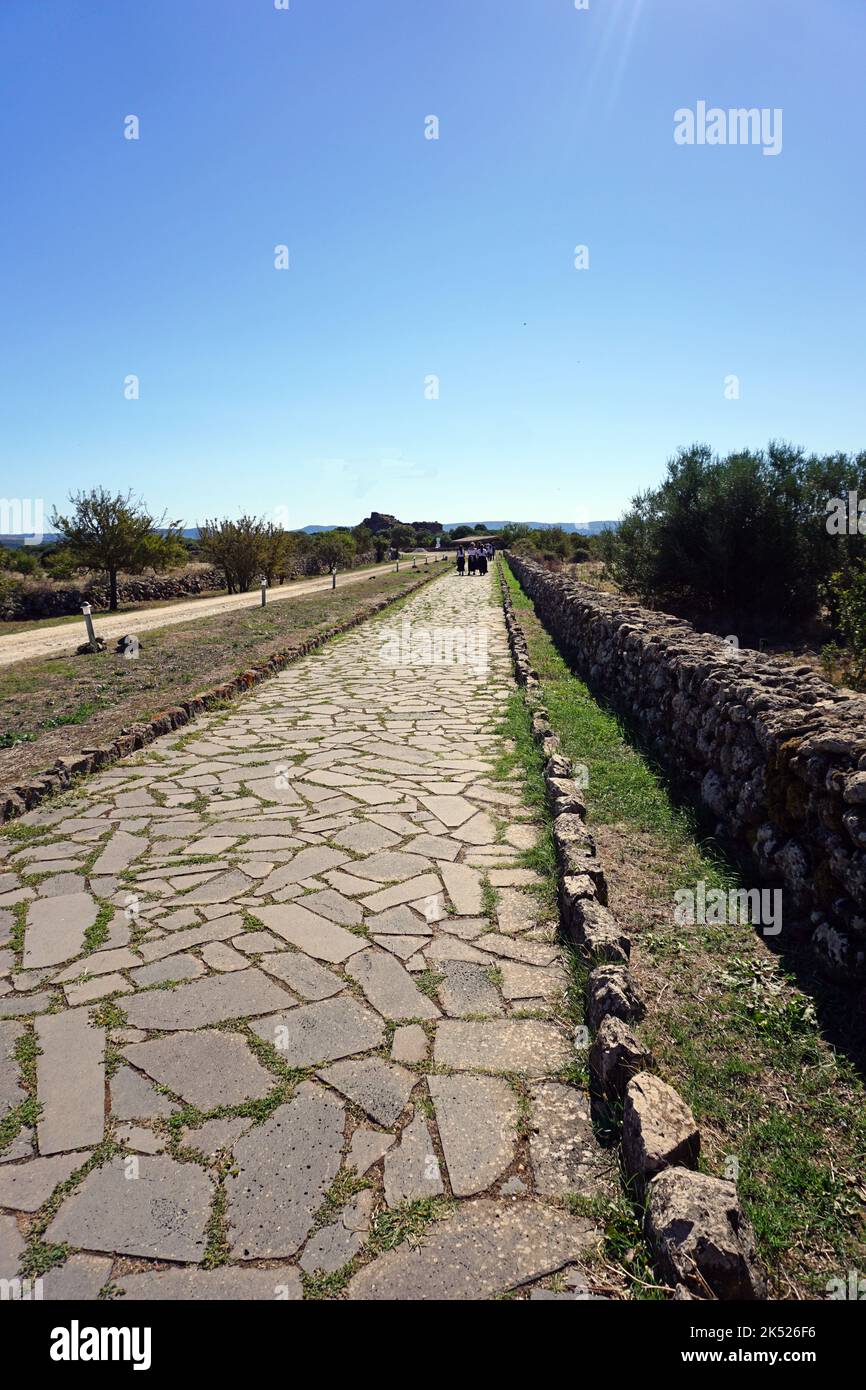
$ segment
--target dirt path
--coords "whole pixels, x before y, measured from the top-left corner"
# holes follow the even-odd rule
[[[0,1106],[7,1108],[0,1162],[0,1277],[43,1270],[43,1297],[224,1298],[474,1299],[501,1296],[576,1299],[595,1289],[599,1227],[567,1207],[611,1192],[611,1157],[595,1140],[586,1093],[571,1082],[573,1042],[561,1008],[565,977],[556,933],[519,855],[538,835],[519,780],[496,781],[492,767],[503,746],[497,725],[514,686],[501,609],[492,602],[491,581],[448,577],[293,666],[233,706],[92,779],[62,805],[29,813],[0,845],[0,1003]],[[431,628],[446,632],[467,664],[431,660]]]
[[[260,606],[260,592],[193,599],[122,615],[94,614],[94,626],[98,635],[110,644],[127,633],[140,633],[182,623],[192,618],[204,618],[243,608]],[[86,637],[83,617],[80,623],[0,636],[0,667],[36,657],[71,655]],[[268,604],[332,588],[331,576],[327,575],[272,588],[268,593]],[[376,574],[394,570],[394,562],[338,575],[338,585],[342,587],[360,582]],[[403,560],[400,568],[411,568],[411,561]],[[431,563],[442,557],[431,551]],[[423,566],[425,558],[419,553],[418,563]]]

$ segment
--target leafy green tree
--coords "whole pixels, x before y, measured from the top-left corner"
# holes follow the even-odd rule
[[[263,520],[245,514],[236,520],[227,519],[206,521],[199,529],[201,553],[214,565],[223,571],[229,593],[248,592],[253,581],[263,573],[268,526]]]
[[[858,689],[863,689],[866,684],[866,562],[854,568],[834,573],[828,582],[837,614],[837,625],[849,654],[851,684]]]
[[[117,579],[119,573],[139,573],[149,568],[159,571],[183,563],[186,556],[179,537],[180,521],[165,522],[165,512],[160,519],[154,518],[141,500],[135,499],[132,492],[113,494],[102,487],[69,495],[73,510],[69,515],[60,515],[55,508],[50,521],[77,564],[107,574],[109,583],[109,611],[118,610]]]
[[[320,559],[329,571],[335,567],[339,570],[348,569],[355,560],[356,550],[354,540],[348,532],[340,530],[334,530],[321,533],[317,538],[317,551]]]

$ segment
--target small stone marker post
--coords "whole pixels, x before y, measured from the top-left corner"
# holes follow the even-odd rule
[[[88,641],[92,651],[96,652],[98,649],[96,635],[92,620],[91,611],[91,606],[88,602],[81,606],[86,626]]]
[[[266,604],[267,586],[267,581],[266,577],[262,577],[260,582],[261,596],[261,606],[265,608]]]
[[[336,589],[337,566],[335,562],[331,567],[332,585],[332,589]]]

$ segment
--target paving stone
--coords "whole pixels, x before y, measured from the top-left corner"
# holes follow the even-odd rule
[[[446,891],[458,913],[471,916],[482,911],[482,880],[479,872],[462,864],[454,864],[443,862],[438,865]]]
[[[253,966],[237,975],[207,977],[168,991],[150,991],[131,997],[123,1007],[132,1026],[165,1030],[191,1030],[228,1019],[254,1016],[272,1011],[284,1002],[286,992]]]
[[[40,1017],[36,1023],[36,1035],[41,1054],[37,1059],[37,1097],[42,1108],[37,1127],[40,1154],[45,1155],[93,1146],[102,1140],[104,1126],[105,1030],[90,1026],[87,1009],[82,1008]]]
[[[390,1019],[411,1018],[431,1019],[439,1017],[439,1011],[430,999],[422,994],[400,963],[392,955],[377,949],[369,949],[349,959],[345,970],[361,987],[369,1001],[383,1016]]]
[[[427,1078],[452,1189],[455,1196],[462,1197],[485,1191],[510,1165],[515,1155],[519,1109],[517,1095],[507,1081],[493,1077],[434,1076]]]
[[[373,1120],[384,1126],[392,1126],[397,1120],[408,1102],[409,1096],[418,1078],[415,1074],[399,1066],[387,1063],[379,1058],[365,1058],[360,1060],[342,1061],[317,1072],[318,1076],[364,1109]]]
[[[389,908],[434,896],[443,890],[438,876],[428,873],[374,893],[362,899],[362,906],[370,912],[377,913],[382,912]]]
[[[366,820],[337,832],[333,837],[335,843],[356,853],[367,854],[390,848],[399,843],[401,836],[379,825]]]
[[[315,913],[343,926],[352,926],[359,925],[363,919],[362,909],[352,901],[333,889],[327,889],[304,896],[302,906]]]
[[[418,800],[444,825],[450,827],[460,826],[476,813],[477,808],[462,796],[421,796]]]
[[[219,916],[207,923],[175,932],[168,936],[143,943],[139,948],[142,959],[147,963],[152,963],[183,951],[187,951],[208,943],[226,940],[238,934],[243,929],[243,919],[239,914],[229,913]]]
[[[121,829],[117,829],[96,861],[91,872],[96,875],[113,875],[121,873],[148,848],[149,842],[145,837],[132,835]]]
[[[164,1137],[151,1130],[142,1127],[129,1124],[117,1126],[115,1133],[116,1140],[135,1152],[149,1154],[162,1153],[167,1145]]]
[[[366,924],[368,932],[379,935],[396,934],[400,935],[431,936],[432,926],[420,917],[407,906],[400,905],[368,918]]]
[[[416,937],[410,936],[386,935],[384,936],[374,936],[370,939],[376,946],[389,951],[400,959],[406,961],[417,953],[422,942]]]
[[[226,942],[213,942],[204,946],[201,951],[202,958],[210,968],[225,973],[247,969],[250,963],[246,957],[238,952]]]
[[[355,1169],[359,1177],[364,1176],[371,1166],[380,1160],[396,1141],[394,1136],[376,1131],[360,1125],[353,1135],[346,1161],[347,1167]]]
[[[393,1207],[405,1202],[441,1195],[444,1191],[438,1158],[426,1121],[419,1111],[402,1132],[399,1145],[386,1153],[384,1169],[384,1191],[388,1206]]]
[[[477,940],[478,947],[485,952],[505,958],[521,961],[528,964],[546,966],[553,964],[560,955],[560,948],[554,943],[549,945],[539,942],[522,939],[513,939],[493,932],[489,932]]]
[[[24,1101],[27,1093],[19,1086],[20,1067],[15,1057],[15,1048],[24,1031],[23,1025],[13,1021],[2,1021],[0,1025],[0,1118],[11,1108],[15,1107]]]
[[[280,1107],[261,1125],[257,1126],[234,1145],[235,1171],[227,1178],[228,1212],[234,1244],[231,1256],[236,1259],[280,1258],[294,1255],[309,1233],[320,1205],[340,1166],[345,1116],[344,1108],[332,1094],[306,1083],[289,1103]]]
[[[100,976],[75,985],[65,985],[64,990],[65,997],[69,1005],[78,1006],[86,1004],[113,994],[125,994],[131,992],[134,987],[118,974],[109,974]]]
[[[531,966],[518,962],[503,960],[499,967],[502,977],[502,990],[504,997],[508,1000],[539,998],[550,999],[563,993],[567,984],[563,970],[559,967],[541,967]]]
[[[362,1235],[347,1228],[341,1221],[337,1221],[316,1232],[309,1240],[300,1261],[301,1267],[310,1274],[321,1271],[327,1274],[335,1272],[349,1262],[360,1249],[363,1243]]]
[[[25,969],[34,969],[61,963],[79,955],[83,949],[86,930],[95,922],[99,907],[87,892],[76,893],[31,902],[28,907],[23,964]]]
[[[168,982],[191,980],[199,977],[205,973],[204,965],[193,955],[180,953],[130,971],[131,977],[138,987]]]
[[[530,1151],[536,1190],[542,1196],[562,1197],[571,1192],[588,1198],[603,1195],[611,1190],[613,1174],[611,1157],[600,1146],[594,1132],[588,1098],[571,1087],[560,1083],[546,1082],[532,1087],[532,1131],[530,1135]]]
[[[379,1257],[352,1278],[347,1293],[352,1300],[451,1300],[474,1301],[493,1297],[560,1270],[566,1264],[586,1255],[597,1243],[598,1235],[589,1222],[530,1199],[519,1203],[482,1199],[464,1204],[451,1218],[433,1226],[420,1246],[403,1245]]]
[[[508,1071],[539,1077],[559,1070],[571,1060],[571,1049],[568,1041],[557,1027],[544,1021],[520,1019],[501,1019],[488,1022],[444,1020],[438,1025],[434,1048],[434,1061],[456,1069],[499,1072]]]
[[[145,1300],[181,1302],[196,1301],[297,1301],[304,1297],[299,1271],[292,1267],[250,1268],[224,1266],[213,1270],[193,1269],[174,1269],[122,1275],[114,1281],[124,1293],[124,1302]]]
[[[349,995],[300,1006],[252,1023],[253,1031],[277,1050],[281,1059],[291,1067],[306,1067],[338,1059],[379,1046],[383,1040],[385,1029],[382,1020]]]
[[[194,888],[186,896],[190,904],[202,903],[206,904],[226,902],[231,902],[252,890],[254,882],[237,870],[231,870],[221,874],[202,885]]]
[[[433,941],[424,946],[425,958],[431,962],[462,961],[473,962],[486,969],[497,963],[495,957],[486,954],[474,945],[457,937],[442,934],[435,937]]]
[[[111,1111],[116,1118],[123,1120],[165,1118],[171,1115],[177,1108],[168,1098],[161,1094],[144,1078],[127,1066],[121,1066],[110,1079]]]
[[[0,1278],[5,1279],[15,1278],[18,1273],[19,1265],[25,1249],[25,1242],[18,1228],[15,1216],[0,1214]]]
[[[430,859],[451,861],[456,858],[463,846],[460,842],[441,836],[426,834],[421,834],[412,839],[410,847],[412,853],[426,856]]]
[[[238,950],[248,955],[277,951],[283,949],[284,943],[268,932],[262,931],[246,931],[231,939],[232,945]]]
[[[37,885],[37,892],[40,897],[49,898],[74,895],[86,891],[86,880],[82,875],[70,872],[61,872],[52,877],[44,879]],[[62,861],[56,864],[53,860],[50,865],[39,866],[43,868],[52,868],[69,867]]]
[[[310,1001],[316,1001],[330,997],[345,989],[345,980],[299,951],[282,951],[263,955],[260,961],[261,968],[285,982],[293,992]]]
[[[499,993],[489,974],[491,966],[462,960],[446,959],[441,961],[440,969],[444,978],[439,986],[439,996],[444,1011],[448,1016],[457,1017],[473,1015],[501,1015],[504,1011]]]
[[[409,1064],[416,1064],[424,1062],[427,1056],[428,1043],[426,1034],[421,1026],[416,1024],[400,1026],[395,1031],[392,1042],[391,1057],[392,1061]]]
[[[0,1207],[29,1212],[36,1212],[47,1199],[56,1186],[64,1181],[87,1160],[88,1154],[78,1153],[74,1155],[59,1155],[33,1159],[28,1163],[2,1167],[0,1171]]]
[[[354,861],[352,865],[352,873],[361,878],[383,883],[392,883],[401,882],[423,873],[432,868],[431,861],[418,854],[392,850],[372,855],[362,861]]]
[[[140,959],[132,950],[124,948],[102,950],[91,954],[72,964],[65,966],[51,978],[56,982],[63,983],[115,972],[140,965]]]
[[[219,1105],[232,1105],[263,1097],[275,1085],[275,1078],[259,1064],[242,1038],[237,1034],[213,1030],[205,1031],[186,1033],[125,1047],[125,1059],[164,1087],[201,1110],[207,1111]]]
[[[81,1254],[72,1254],[63,1265],[49,1269],[42,1277],[42,1298],[46,1301],[66,1301],[70,1302],[95,1301],[100,1291],[109,1281],[112,1259],[101,1256]]]
[[[253,1120],[243,1117],[219,1117],[206,1121],[196,1128],[185,1131],[183,1142],[184,1146],[195,1148],[208,1156],[223,1148],[231,1149],[236,1141],[248,1130],[252,1127]]]
[[[349,855],[325,846],[315,846],[299,850],[290,863],[274,871],[258,888],[258,893],[266,895],[290,884],[297,883],[345,863],[349,860]]]
[[[343,962],[352,955],[364,949],[366,943],[363,937],[354,934],[316,914],[308,911],[299,904],[294,902],[257,908],[255,915],[268,928],[282,938],[311,956],[334,963]]]
[[[138,1178],[127,1180],[127,1159],[122,1156],[91,1172],[77,1191],[67,1198],[46,1230],[47,1242],[66,1242],[80,1249],[180,1262],[200,1261],[206,1249],[206,1228],[213,1185],[204,1171],[194,1164],[177,1162],[166,1155],[137,1157]]]

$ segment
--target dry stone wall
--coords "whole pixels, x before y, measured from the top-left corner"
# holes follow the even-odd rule
[[[796,666],[695,631],[688,623],[605,593],[511,553],[508,562],[563,652],[594,692],[627,717],[663,764],[717,820],[717,833],[752,855],[762,879],[781,884],[784,892],[783,930],[808,929],[823,967],[838,978],[866,978],[866,698],[847,695],[820,679],[807,665]]]

